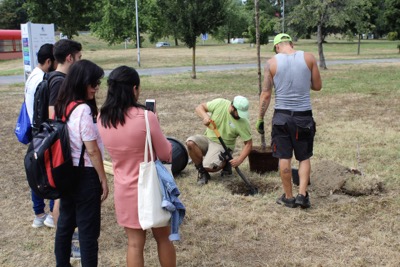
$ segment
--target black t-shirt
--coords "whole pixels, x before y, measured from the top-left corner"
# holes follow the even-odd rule
[[[58,75],[62,77],[57,77],[52,80],[51,81],[49,85],[50,96],[49,97],[49,106],[54,106],[58,96],[58,93],[62,83],[64,80],[66,76],[66,74],[58,71],[55,71],[50,74],[51,76],[56,75]]]

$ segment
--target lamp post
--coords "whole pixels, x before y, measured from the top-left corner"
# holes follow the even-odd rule
[[[282,33],[286,32],[285,31],[285,27],[284,23],[285,19],[285,1],[283,0],[282,5],[283,5],[282,8]]]
[[[136,26],[137,42],[137,58],[139,68],[140,66],[140,40],[139,29],[138,20],[139,22],[138,17],[138,5],[137,0],[135,0],[136,18]]]

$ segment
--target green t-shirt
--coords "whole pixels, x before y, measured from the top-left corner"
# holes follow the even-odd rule
[[[218,98],[206,103],[208,111],[212,113],[211,118],[216,124],[218,130],[225,144],[229,148],[233,151],[235,147],[235,143],[238,136],[244,141],[248,141],[252,139],[251,134],[251,130],[249,122],[247,119],[241,118],[238,120],[234,119],[229,112],[229,108],[231,104],[231,101],[222,98]],[[211,140],[217,143],[220,143],[213,130],[207,128],[205,135]]]

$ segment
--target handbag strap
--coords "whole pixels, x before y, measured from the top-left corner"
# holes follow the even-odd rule
[[[150,131],[150,127],[148,119],[148,112],[146,109],[144,112],[145,117],[146,129],[146,136],[145,149],[144,158],[144,162],[148,162],[148,152],[150,149],[151,161],[154,161],[153,149],[152,144]]]

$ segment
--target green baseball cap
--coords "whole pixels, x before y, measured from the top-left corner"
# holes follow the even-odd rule
[[[281,34],[276,35],[274,39],[273,48],[272,52],[276,52],[276,50],[275,46],[280,43],[283,42],[288,41],[292,42],[292,38],[287,34],[283,33],[279,33]]]
[[[249,106],[249,102],[246,97],[240,96],[241,95],[237,96],[236,96],[233,101],[233,105],[236,109],[240,118],[244,118],[248,120],[249,120],[249,116],[248,112]]]

